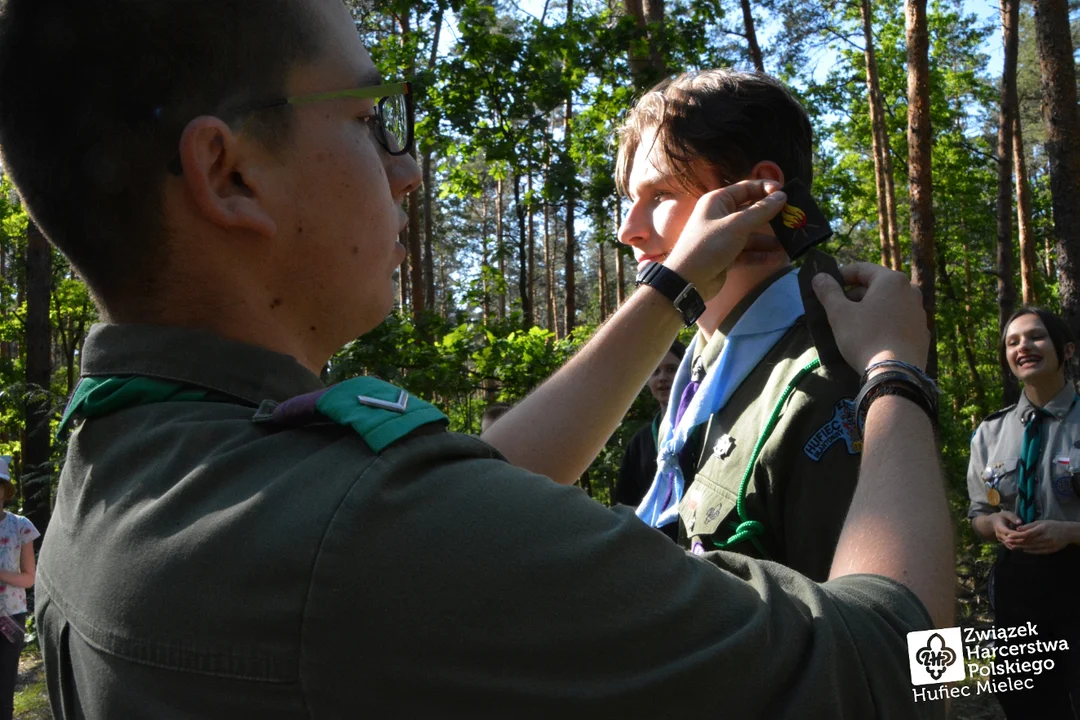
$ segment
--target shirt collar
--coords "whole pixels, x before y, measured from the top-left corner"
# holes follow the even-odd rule
[[[1067,381],[1064,386],[1046,405],[1043,409],[1059,420],[1064,419],[1072,409],[1076,395],[1076,390],[1071,382]],[[1022,388],[1015,415],[1022,420],[1025,414],[1033,405]]]
[[[255,346],[226,339],[206,331],[174,326],[111,324],[95,324],[89,331],[82,350],[81,376],[88,377],[140,375],[181,382],[225,393],[257,405],[267,398],[278,401],[324,388],[324,383],[292,357]]]
[[[708,342],[696,354],[694,366],[707,371],[719,357],[728,337],[768,332],[790,327],[794,319],[804,314],[801,296],[796,278],[797,270],[788,265],[765,279],[742,299],[723,320]],[[779,282],[791,275],[793,282]]]

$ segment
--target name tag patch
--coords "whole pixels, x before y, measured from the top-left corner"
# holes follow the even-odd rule
[[[854,400],[845,398],[836,403],[832,418],[815,431],[804,447],[805,454],[814,461],[818,462],[829,448],[842,440],[846,446],[848,453],[853,455],[862,452],[862,442],[855,439],[857,433],[856,428]]]

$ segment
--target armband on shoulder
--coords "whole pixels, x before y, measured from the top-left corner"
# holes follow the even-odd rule
[[[254,422],[289,427],[332,423],[349,427],[359,434],[373,451],[380,452],[391,444],[424,425],[435,423],[449,424],[446,416],[432,405],[395,386],[373,377],[363,376],[346,381],[325,389],[292,398],[281,403],[264,400],[253,418]]]

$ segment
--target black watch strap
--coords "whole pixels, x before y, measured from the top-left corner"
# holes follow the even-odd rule
[[[693,325],[705,310],[705,303],[692,283],[689,283],[675,272],[657,262],[653,261],[649,263],[639,271],[636,280],[636,285],[647,285],[655,289],[672,301],[676,308],[683,317],[687,327]]]

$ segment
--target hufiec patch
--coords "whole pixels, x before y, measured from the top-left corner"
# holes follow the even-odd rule
[[[836,403],[832,418],[818,429],[814,433],[804,447],[805,454],[816,462],[820,461],[826,451],[838,442],[843,440],[849,454],[858,454],[862,449],[861,442],[855,439],[857,435],[854,403],[854,399],[842,399]]]

